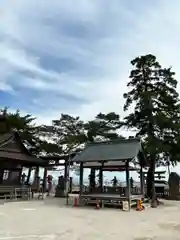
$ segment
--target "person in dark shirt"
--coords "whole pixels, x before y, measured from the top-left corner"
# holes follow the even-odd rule
[[[93,171],[89,176],[89,182],[90,188],[90,192],[92,192],[96,185],[95,179],[95,175]]]
[[[112,178],[113,187],[116,187],[118,182],[116,176],[114,176],[113,180]]]
[[[130,179],[130,184],[131,190],[134,186],[134,181],[132,177]]]

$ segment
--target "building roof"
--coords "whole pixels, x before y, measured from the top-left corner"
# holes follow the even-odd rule
[[[135,138],[133,139],[120,139],[113,141],[100,142],[88,144],[81,152],[81,153],[77,154],[71,161],[79,163],[82,162],[88,162],[117,161],[125,162],[126,160],[130,161],[136,157],[138,157],[139,152],[142,151],[140,140],[140,139]]]
[[[153,174],[158,175],[162,175],[166,173],[166,171],[155,171],[155,173]],[[147,175],[148,171],[143,171],[144,175]],[[139,171],[139,173],[140,173],[140,172]]]
[[[155,183],[155,187],[163,187],[168,188],[168,183]]]
[[[107,161],[109,162],[105,162],[103,165],[103,171],[125,171],[126,169],[126,167],[125,162],[119,161]],[[102,166],[102,164],[99,162],[88,162],[84,163],[83,167],[86,168],[98,168]],[[131,171],[138,171],[139,169],[139,168],[134,166],[130,164],[129,169]]]
[[[57,161],[62,160],[67,161],[75,156],[77,156],[75,155],[79,152],[73,152],[75,153],[68,154],[54,155],[51,156],[51,155],[40,156],[40,158],[46,161],[55,161],[59,162]]]
[[[11,132],[3,134],[0,134],[0,159],[10,160],[19,161],[30,164],[35,165],[43,165],[44,163],[44,161],[39,158],[36,157],[31,154],[24,145],[18,133],[14,131],[11,131]]]

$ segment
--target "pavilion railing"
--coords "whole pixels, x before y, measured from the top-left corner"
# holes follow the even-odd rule
[[[115,194],[126,195],[127,192],[127,188],[125,187],[119,187],[121,186],[116,187],[108,186],[104,186],[103,191],[104,193]],[[83,189],[83,193],[87,194],[90,193],[100,193],[102,192],[101,188],[97,187],[90,189],[89,186],[84,186]],[[157,196],[163,198],[169,196],[169,190],[165,189],[157,188],[156,191]],[[135,187],[131,188],[131,194],[134,195],[139,195],[141,194],[141,190],[140,187]],[[74,188],[76,193],[80,192],[79,191],[79,186],[77,186]],[[145,185],[144,192],[146,196],[146,194],[147,190]],[[72,191],[73,193],[73,190]]]
[[[104,193],[115,194],[126,195],[127,189],[126,187],[116,187],[105,186],[103,187],[103,191]],[[101,188],[100,187],[96,187],[92,189],[91,190],[89,186],[84,186],[83,191],[85,193],[98,193],[102,192]],[[141,192],[140,188],[136,187],[132,188],[131,189],[131,194],[135,195],[137,194],[141,194]],[[76,188],[77,190],[77,187]]]

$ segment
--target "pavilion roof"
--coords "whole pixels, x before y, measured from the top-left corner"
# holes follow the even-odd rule
[[[124,171],[126,170],[126,166],[125,163],[127,162],[117,161],[107,161],[109,162],[105,162],[103,166],[103,171]],[[98,168],[102,166],[103,165],[99,162],[88,162],[84,163],[83,167],[86,168]],[[132,171],[137,171],[141,168],[139,167],[135,167],[132,163],[132,166],[130,162],[129,170]]]
[[[154,175],[164,175],[166,173],[166,169],[165,171],[155,171]],[[144,175],[146,176],[148,173],[148,171],[143,171]],[[139,172],[138,172],[139,174],[141,173]]]
[[[131,161],[137,157],[139,157],[139,153],[143,151],[141,144],[140,139],[136,138],[132,139],[120,139],[113,141],[98,142],[89,144],[78,154],[70,161],[79,163],[81,162],[85,163],[89,162],[109,162],[107,161],[116,162],[114,161],[120,162]],[[143,161],[145,161],[145,159],[144,154],[140,154],[142,159],[143,156]]]
[[[26,163],[34,165],[44,165],[44,161],[39,158],[36,157],[31,154],[24,145],[18,133],[14,131],[10,131],[10,132],[4,134],[0,134],[0,159],[8,160],[12,160]]]
[[[76,152],[69,154],[54,155],[50,156],[52,155],[49,155],[41,156],[40,158],[47,161],[56,161],[63,160],[67,161],[72,158],[78,153]]]

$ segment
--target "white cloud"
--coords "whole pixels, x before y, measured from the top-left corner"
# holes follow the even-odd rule
[[[180,18],[179,14],[180,2],[176,0],[172,1],[164,0],[146,2],[142,0],[138,1],[133,1],[116,0],[112,1],[104,0],[76,0],[76,4],[73,0],[45,1],[8,0],[0,2],[0,12],[1,16],[0,27],[0,77],[0,90],[14,93],[19,88],[25,88],[37,93],[33,97],[32,102],[37,110],[35,114],[38,118],[38,123],[50,123],[51,119],[58,117],[63,110],[70,114],[80,115],[85,120],[93,117],[99,112],[115,111],[124,116],[122,109],[124,101],[122,95],[126,90],[130,66],[130,60],[139,55],[149,53],[156,55],[159,61],[166,66],[172,66],[178,77],[180,77],[179,63],[180,57],[179,43],[180,39]],[[67,109],[61,98],[62,93],[69,96],[70,104]],[[63,66],[63,59],[72,62],[72,67]],[[83,99],[75,106],[72,102],[74,98]],[[51,59],[44,67],[41,60],[47,61]],[[58,58],[55,64],[51,62],[53,58]],[[47,64],[55,66],[49,69]],[[26,112],[26,106],[22,111]]]
[[[42,92],[49,90],[55,93],[62,92],[66,94],[82,98],[89,100],[76,107],[68,108],[69,113],[73,113],[82,116],[85,120],[90,118],[100,111],[116,111],[123,115],[122,110],[123,101],[122,94],[126,89],[130,65],[130,60],[137,55],[151,52],[156,55],[160,61],[166,65],[172,65],[179,76],[178,59],[179,59],[178,46],[180,35],[178,29],[180,22],[179,14],[177,10],[180,4],[177,0],[172,3],[166,0],[162,0],[155,4],[144,4],[140,1],[136,8],[133,1],[130,6],[123,1],[114,1],[113,4],[108,1],[80,0],[76,1],[76,8],[73,1],[38,1],[38,5],[35,0],[30,1],[18,0],[11,1],[7,0],[0,4],[1,17],[0,28],[0,35],[2,39],[0,46],[1,53],[0,58],[1,65],[0,72],[2,77],[0,81],[0,89],[6,91],[12,91],[14,86],[23,87]],[[40,60],[45,54],[51,54],[51,56],[56,57],[72,59],[76,64],[76,69],[64,71],[50,70],[45,68],[40,64]],[[59,109],[52,107],[52,111],[49,115],[50,110],[42,112],[40,118],[44,121],[50,121],[51,116],[58,116],[62,109],[59,103]],[[33,101],[38,107],[46,102],[46,97],[36,96]],[[19,80],[12,76],[20,72],[24,74],[24,78]],[[82,75],[81,71],[87,68],[87,76]],[[83,37],[77,36],[79,31],[83,31]],[[26,72],[33,76],[26,75]],[[75,29],[73,34],[73,25]],[[9,81],[9,74],[11,78]]]

